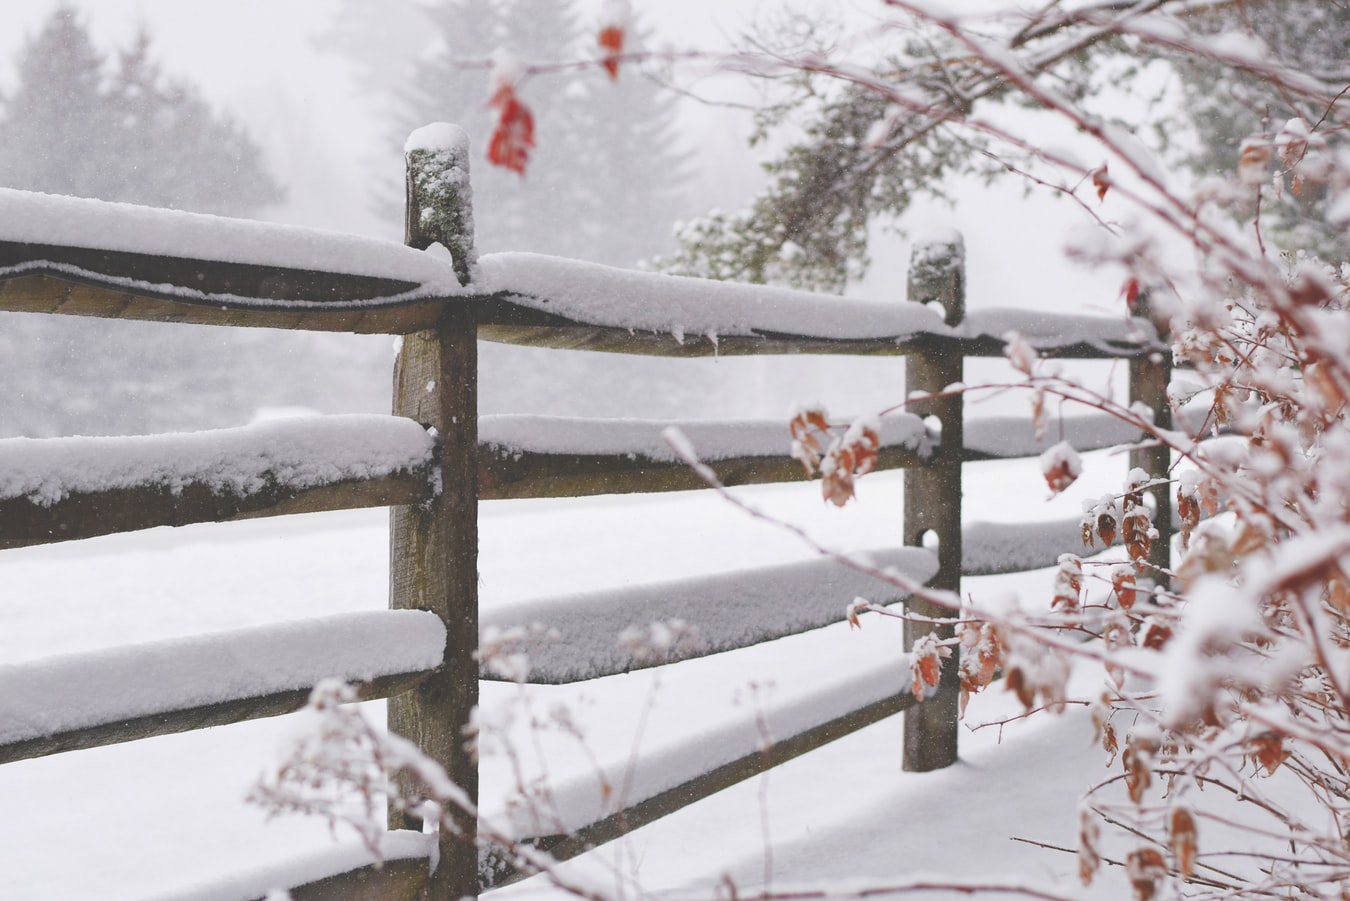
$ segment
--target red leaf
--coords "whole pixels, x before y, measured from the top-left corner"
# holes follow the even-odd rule
[[[487,106],[498,109],[498,121],[489,143],[488,158],[491,163],[524,175],[530,150],[535,146],[533,116],[529,109],[517,96],[513,82],[501,81]]]
[[[1099,201],[1103,201],[1111,185],[1107,167],[1104,163],[1102,166],[1092,171],[1091,175],[1093,185],[1096,190]]]
[[[1260,735],[1251,741],[1252,755],[1258,765],[1264,768],[1268,775],[1272,775],[1290,755],[1283,747],[1283,737],[1277,733],[1272,732]]]
[[[623,50],[625,34],[622,27],[615,25],[609,25],[602,28],[598,37],[598,45],[604,51],[600,62],[612,79],[617,81],[620,58]]]
[[[1152,901],[1156,896],[1162,880],[1167,876],[1167,867],[1161,853],[1156,848],[1144,847],[1129,853],[1126,860],[1126,871],[1134,892],[1135,898],[1139,901]]]
[[[1183,879],[1188,879],[1193,872],[1197,853],[1197,830],[1194,818],[1185,807],[1176,807],[1170,816],[1170,846],[1176,860],[1178,871]]]
[[[1141,288],[1139,280],[1133,277],[1128,278],[1123,287],[1122,292],[1128,308],[1133,309],[1137,303]]]

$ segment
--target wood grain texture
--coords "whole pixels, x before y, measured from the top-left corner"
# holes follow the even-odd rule
[[[23,497],[0,500],[0,548],[11,548],[88,538],[115,533],[204,522],[218,522],[267,516],[418,503],[430,495],[430,466],[377,479],[347,480],[301,489],[272,483],[257,491],[238,492],[196,481],[176,489],[160,484],[73,494],[47,507]]]

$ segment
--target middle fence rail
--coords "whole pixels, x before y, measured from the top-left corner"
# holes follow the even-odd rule
[[[700,645],[674,649],[668,661],[727,651],[837,622],[848,599],[904,603],[903,592],[828,560],[555,599],[478,617],[477,512],[480,500],[688,490],[706,486],[662,437],[675,424],[724,485],[732,486],[806,478],[788,451],[785,424],[610,421],[477,414],[477,341],[673,357],[756,354],[905,355],[907,391],[928,393],[883,422],[878,468],[906,470],[901,546],[875,554],[873,561],[935,588],[959,592],[962,575],[1006,573],[1049,566],[1080,540],[1078,520],[1034,525],[962,523],[962,470],[968,461],[1031,456],[1046,449],[1023,418],[965,422],[960,393],[965,358],[1000,356],[1013,330],[1044,356],[1130,360],[1130,395],[1166,424],[1169,350],[1148,320],[965,310],[964,247],[955,233],[916,246],[906,301],[869,302],[768,287],[677,278],[523,253],[475,254],[466,140],[455,126],[420,129],[408,143],[406,246],[281,226],[0,190],[0,310],[401,335],[391,416],[354,416],[270,423],[185,436],[0,440],[0,549],[160,526],[365,506],[391,506],[390,610],[212,637],[213,664],[193,642],[164,642],[31,665],[0,666],[0,763],[280,713],[302,707],[311,687],[333,675],[360,684],[362,698],[389,697],[389,729],[410,738],[476,800],[478,769],[462,741],[478,698],[480,632],[565,633],[567,641],[529,643],[532,682],[561,684],[651,665],[618,645],[623,629],[676,618],[704,626]],[[765,750],[754,735],[728,735],[696,765],[667,761],[645,773],[620,811],[599,803],[594,785],[559,786],[556,795],[582,797],[548,834],[522,832],[517,839],[561,860],[880,719],[906,711],[904,765],[913,771],[939,768],[956,760],[957,680],[952,664],[935,695],[916,705],[898,659],[894,678],[869,673],[827,701],[785,713],[785,736]],[[463,897],[523,875],[508,856],[480,862],[471,817],[436,838],[440,863],[425,881],[403,866],[359,875],[437,897]],[[1139,433],[1102,414],[1065,418],[1059,432],[1082,451],[1139,443]],[[157,681],[131,693],[99,692],[108,674],[153,660]],[[1165,565],[1171,527],[1166,488],[1156,486],[1154,564]],[[1143,444],[1132,451],[1131,464],[1163,472],[1167,452]],[[356,883],[340,875],[295,891],[300,899]],[[231,673],[240,656],[277,663],[268,673]],[[392,810],[390,828],[422,830],[406,811]],[[912,600],[911,609],[939,619],[951,614]],[[721,616],[734,599],[737,621]]]

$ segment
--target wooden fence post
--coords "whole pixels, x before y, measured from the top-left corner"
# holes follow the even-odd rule
[[[1155,425],[1163,429],[1172,429],[1172,414],[1167,392],[1172,366],[1170,349],[1129,360],[1129,395],[1131,404],[1142,404],[1153,411]],[[1157,537],[1150,549],[1147,563],[1160,569],[1171,569],[1170,551],[1174,528],[1172,519],[1171,492],[1169,485],[1161,484],[1148,490],[1155,502],[1153,519]],[[1163,445],[1132,450],[1129,455],[1129,467],[1142,469],[1154,477],[1167,478],[1171,465],[1170,449]],[[1134,315],[1154,322],[1147,293],[1141,291],[1135,306]],[[1159,339],[1166,343],[1171,340],[1165,321],[1158,323]],[[1158,581],[1163,584],[1168,580],[1161,576]]]
[[[929,586],[960,594],[962,552],[961,533],[963,433],[963,396],[959,395],[910,403],[908,411],[926,417],[936,417],[941,425],[941,448],[927,465],[905,470],[904,544],[919,547],[930,532],[938,541],[939,570]],[[903,768],[910,771],[929,771],[948,766],[957,760],[959,677],[956,654],[944,662],[942,678],[935,694],[905,712]],[[954,327],[964,319],[964,243],[958,232],[939,240],[914,245],[908,277],[908,300],[921,303],[937,302],[943,307],[945,323]],[[963,380],[963,357],[959,350],[939,348],[906,356],[906,391],[941,392],[946,386]],[[953,635],[952,627],[906,622],[906,649],[925,634],[936,631],[942,639]],[[910,613],[931,617],[952,618],[955,614],[935,604],[912,599],[906,606]]]
[[[478,700],[477,507],[477,353],[475,309],[469,304],[449,301],[436,328],[404,336],[395,367],[393,412],[434,429],[439,437],[440,487],[436,497],[423,505],[391,507],[390,607],[430,610],[442,618],[447,630],[445,657],[440,670],[418,688],[388,701],[389,730],[409,739],[445,768],[452,780],[477,804],[477,766],[465,747],[466,729]],[[406,244],[423,249],[437,241],[451,251],[460,283],[467,283],[475,261],[467,136],[456,126],[437,124],[414,132],[405,148],[407,168]],[[441,830],[439,863],[424,897],[435,899],[469,898],[478,894],[478,860],[475,817],[455,816],[459,834]],[[421,823],[413,814],[390,808],[390,828],[420,828]]]

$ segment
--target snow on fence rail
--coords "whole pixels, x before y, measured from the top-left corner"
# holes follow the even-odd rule
[[[962,574],[1008,572],[1050,564],[1078,535],[1077,523],[964,526],[960,518],[963,462],[1034,454],[1043,449],[1023,420],[965,421],[961,395],[933,396],[961,379],[965,357],[1002,354],[1006,331],[1016,330],[1044,355],[1128,359],[1132,399],[1154,409],[1159,426],[1169,427],[1167,350],[1147,321],[1000,311],[964,314],[964,252],[959,234],[915,248],[907,302],[882,303],[636,272],[528,254],[475,255],[467,190],[467,144],[410,143],[405,246],[289,227],[0,189],[0,310],[405,335],[395,371],[393,416],[301,420],[184,436],[0,441],[0,548],[188,522],[369,505],[391,505],[390,616],[374,630],[408,639],[410,648],[372,660],[348,634],[350,623],[307,623],[301,645],[324,653],[274,652],[278,627],[206,639],[217,673],[240,677],[220,694],[193,694],[192,653],[177,645],[145,647],[0,671],[10,731],[0,735],[0,761],[285,712],[324,674],[365,681],[371,696],[388,694],[390,729],[414,739],[471,797],[477,797],[477,766],[460,741],[478,692],[477,505],[480,499],[673,490],[702,486],[658,438],[667,423],[593,422],[536,417],[477,417],[477,338],[541,346],[677,356],[766,353],[905,354],[907,389],[930,394],[884,425],[880,466],[905,468],[903,547],[877,552],[874,563],[898,568],[936,588],[958,592]],[[703,632],[702,649],[666,643],[672,659],[725,650],[812,628],[836,618],[854,595],[895,603],[899,593],[828,561],[684,583],[591,594],[505,609],[484,620],[485,643],[536,638],[551,628],[574,637],[678,616]],[[955,760],[956,670],[950,666],[936,695],[916,705],[900,680],[867,675],[867,692],[835,691],[811,701],[809,715],[787,712],[772,752],[732,740],[717,759],[682,754],[643,763],[644,787],[622,811],[584,811],[553,835],[520,835],[561,859],[897,711],[906,710],[904,764],[909,769],[934,769]],[[728,485],[802,478],[782,424],[686,424],[687,435]],[[534,678],[550,681],[592,677],[652,663],[605,640],[533,647]],[[423,886],[429,897],[465,897],[481,889],[474,822],[462,820],[436,838],[439,864]],[[1135,441],[1139,436],[1100,416],[1064,420],[1064,433],[1084,449]],[[114,674],[149,658],[164,661],[176,684],[139,692]],[[246,675],[240,660],[276,655],[287,663],[269,676]],[[1165,449],[1132,449],[1130,465],[1165,470]],[[422,829],[412,813],[393,810],[390,829]],[[1163,514],[1155,551],[1166,554],[1171,525]],[[947,626],[909,623],[906,641]],[[946,611],[910,599],[911,610],[940,619]],[[518,876],[507,863],[489,875],[497,882]],[[118,685],[137,696],[136,709],[124,709]],[[328,878],[322,891],[340,893],[344,880]],[[1171,509],[1159,487],[1158,510]]]
[[[365,700],[406,692],[439,664],[445,649],[445,629],[437,617],[421,611],[377,611],[342,615],[56,657],[0,667],[0,763],[290,712],[305,706],[312,688],[326,677],[360,684],[358,694]]]
[[[0,440],[0,548],[92,537],[159,526],[247,518],[253,516],[415,503],[425,499],[433,467],[434,442],[425,430],[413,421],[387,416],[355,415],[272,421],[239,428],[160,436]]]

